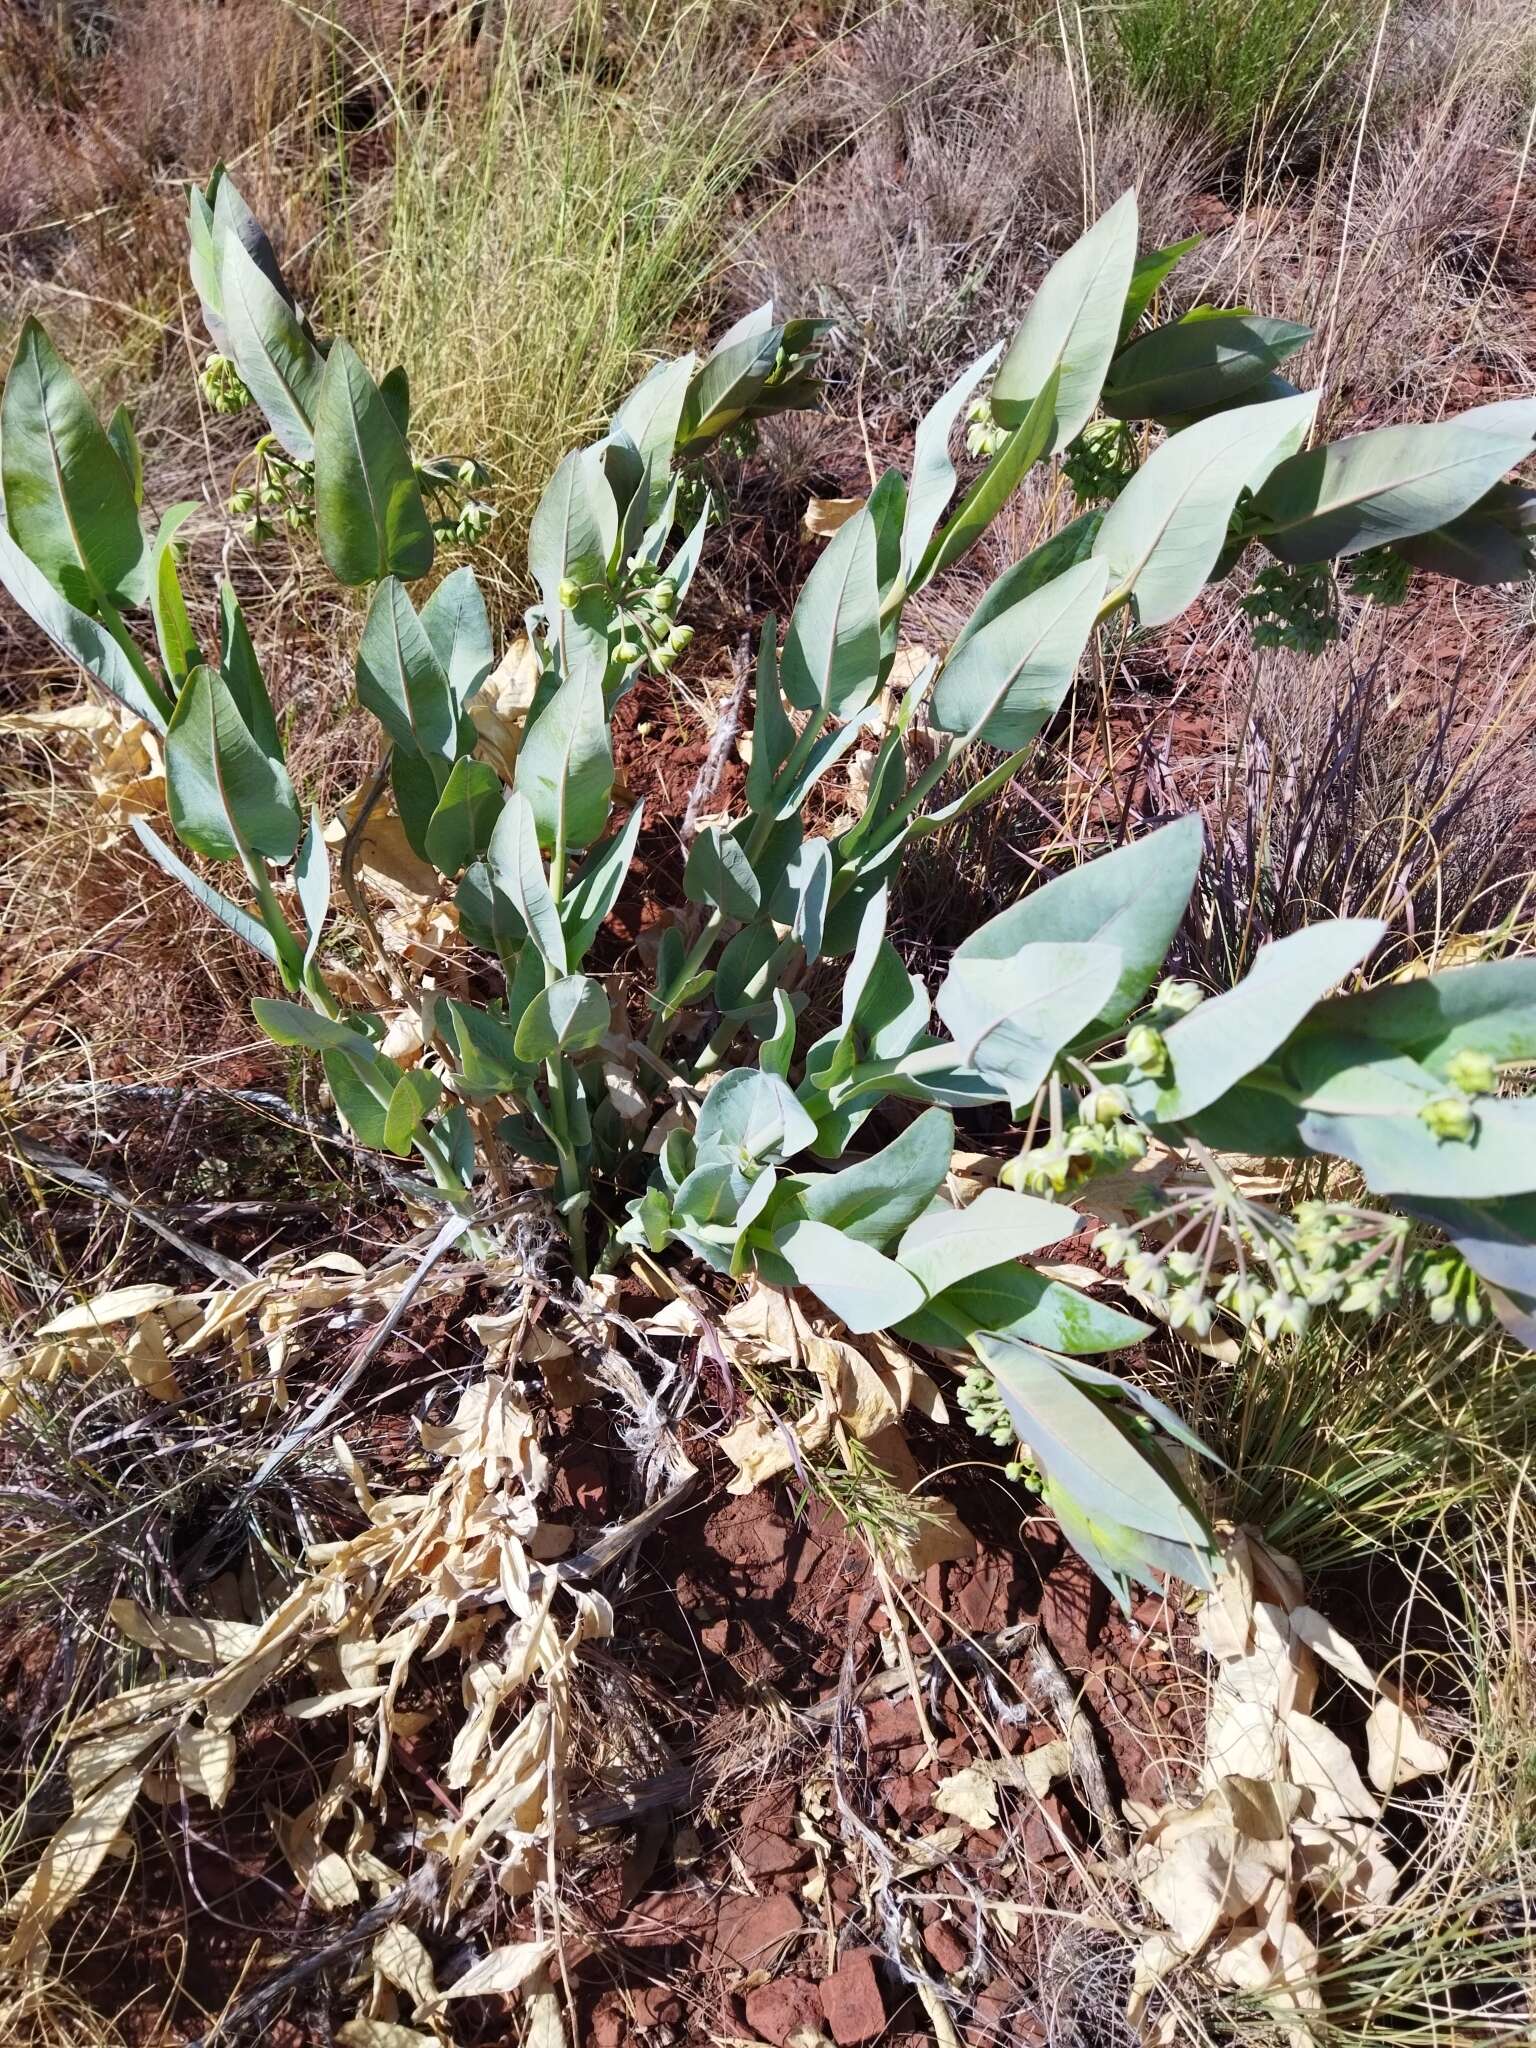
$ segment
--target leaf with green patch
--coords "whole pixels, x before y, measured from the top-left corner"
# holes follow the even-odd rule
[[[95,615],[105,605],[142,605],[147,594],[146,551],[131,479],[79,383],[34,317],[24,320],[0,403],[0,465],[6,524],[18,547],[72,606]]]
[[[1250,314],[1223,313],[1213,317],[1173,322],[1156,328],[1119,352],[1106,378],[1102,395],[1103,409],[1113,417],[1128,420],[1159,419],[1228,405],[1234,397],[1266,378],[1312,336],[1310,327]]]
[[[957,948],[956,958],[1006,960],[1025,946],[1046,942],[1110,944],[1120,951],[1121,973],[1109,1002],[1090,1028],[1102,1034],[1123,1022],[1157,976],[1184,915],[1199,869],[1205,835],[1199,815],[1193,812],[1136,842],[1085,863],[1036,889],[979,928]]]
[[[273,965],[280,966],[279,947],[275,936],[260,919],[216,890],[182,861],[172,848],[159,838],[142,817],[132,816],[129,822],[142,847],[162,870],[180,883],[206,909],[212,912],[222,923]],[[290,986],[297,986],[300,961],[295,957],[288,962],[294,971],[285,978]]]
[[[491,671],[494,660],[493,642],[484,598],[472,569],[465,564],[449,573],[420,607],[420,620],[458,709],[463,712]]]
[[[566,931],[568,957],[573,966],[583,959],[601,925],[617,901],[634,856],[644,819],[644,801],[635,805],[621,830],[593,851],[579,874],[572,880],[561,903],[561,918]]]
[[[386,575],[373,592],[359,645],[355,670],[359,701],[380,720],[397,747],[429,764],[438,794],[446,786],[452,766],[468,748],[460,714],[443,668],[403,583]]]
[[[1171,437],[1143,464],[1105,514],[1093,550],[1108,563],[1113,591],[1134,597],[1142,627],[1165,623],[1184,609],[1200,591],[1220,555],[1237,498],[1304,435],[1317,409],[1317,392],[1220,413]]]
[[[168,811],[179,838],[194,851],[214,860],[238,858],[246,850],[285,862],[294,854],[302,824],[293,788],[283,763],[266,753],[249,730],[226,683],[214,670],[199,666],[187,678],[167,730],[165,748]]]
[[[537,830],[531,806],[524,794],[515,791],[504,803],[487,851],[486,866],[493,893],[503,893],[544,960],[558,973],[564,974],[568,966],[564,931],[539,851]]]
[[[390,1095],[386,1109],[382,1138],[383,1148],[399,1157],[408,1156],[425,1119],[437,1105],[442,1095],[442,1082],[436,1076],[417,1066],[401,1074]]]
[[[742,845],[722,828],[709,824],[701,829],[690,847],[684,871],[684,891],[689,901],[714,905],[728,917],[745,922],[755,917],[761,902],[759,882]]]
[[[135,505],[142,508],[144,491],[144,474],[142,453],[131,412],[126,403],[119,403],[108,422],[106,429],[107,438],[116,452],[128,479]]]
[[[486,853],[504,798],[503,786],[495,771],[486,763],[466,756],[454,763],[425,831],[424,840],[427,856],[442,874],[455,875]]]
[[[774,1234],[774,1249],[793,1273],[796,1284],[812,1291],[855,1336],[889,1327],[920,1305],[923,1290],[912,1276],[864,1242],[822,1222],[806,1219]]]
[[[162,517],[150,557],[149,598],[163,668],[178,693],[190,672],[201,660],[180,583],[174,548],[175,534],[198,507],[188,502],[172,506]]]
[[[1089,560],[1063,574],[1001,615],[964,642],[941,671],[930,702],[929,721],[936,729],[1011,751],[1029,745],[1063,701],[1093,630],[1108,575],[1104,562]]]
[[[557,1054],[569,1054],[593,1048],[611,1028],[611,1013],[608,999],[600,983],[589,976],[575,974],[559,978],[540,991],[521,1018],[514,1036],[517,1057],[531,1065]]]
[[[1119,337],[1122,342],[1129,337],[1162,285],[1181,259],[1199,245],[1203,238],[1197,234],[1177,243],[1149,251],[1139,255],[1134,266],[1119,329]]]
[[[625,433],[637,450],[649,476],[648,511],[654,518],[670,487],[670,471],[687,393],[696,369],[696,357],[692,353],[656,364],[620,407],[612,420],[615,428]]]
[[[1060,371],[1052,451],[1061,451],[1093,414],[1114,351],[1136,260],[1137,214],[1134,190],[1126,192],[1052,267],[1040,286],[998,372],[990,397],[994,417],[1005,427],[1018,427],[1052,374]]]
[[[271,700],[233,584],[226,580],[221,583],[219,603],[220,646],[219,670],[248,728],[264,751],[277,757],[283,751]]]
[[[922,1310],[906,1318],[897,1334],[941,1348],[960,1348],[980,1332],[1004,1335],[1071,1356],[1087,1356],[1125,1348],[1150,1334],[1149,1325],[1061,1282],[1048,1279],[1033,1268],[1012,1262],[978,1273],[932,1297]]]
[[[450,999],[446,1006],[457,1053],[462,1081],[476,1097],[520,1092],[527,1084],[530,1068],[517,1052],[514,1030],[505,1018],[496,1016],[477,1005]]]
[[[938,1204],[917,1215],[903,1235],[895,1255],[899,1263],[919,1280],[931,1298],[982,1273],[1059,1243],[1079,1230],[1083,1220],[1073,1209],[1035,1197],[988,1187],[962,1209]]]
[[[789,1088],[777,1075],[743,1067],[726,1073],[706,1094],[699,1112],[696,1136],[699,1157],[730,1158],[741,1164],[781,1162],[808,1148],[815,1136],[815,1125]]]
[[[1487,490],[1536,448],[1536,399],[1498,401],[1436,423],[1376,429],[1294,455],[1274,469],[1257,492],[1254,507],[1266,545],[1285,562],[1303,564],[1322,561],[1442,528],[1470,509]]]
[[[433,564],[434,538],[408,449],[376,384],[350,345],[337,337],[326,356],[314,414],[314,493],[317,537],[327,564],[340,583],[359,586],[392,575],[409,579],[424,575]]]
[[[593,502],[588,466],[580,450],[569,453],[558,465],[535,510],[529,531],[528,564],[537,583],[562,676],[602,672],[607,668],[609,603],[606,594],[607,555]],[[566,578],[580,586],[593,585],[571,609],[560,604],[559,587]]]
[[[848,718],[866,706],[877,689],[881,657],[876,528],[866,508],[837,530],[807,579],[790,620],[779,670],[783,693],[791,704],[810,713]]]
[[[929,1109],[916,1118],[897,1138],[879,1152],[833,1175],[805,1177],[799,1192],[798,1204],[802,1215],[880,1250],[925,1211],[947,1176],[954,1143],[954,1119],[943,1109]]]
[[[614,776],[614,760],[599,674],[591,670],[566,677],[526,729],[515,765],[515,788],[530,804],[540,844],[546,850],[574,851],[586,848],[601,836],[609,815]]]
[[[1520,957],[1480,963],[1388,984],[1324,1002],[1301,1027],[1305,1034],[1366,1038],[1410,1055],[1437,1076],[1444,1076],[1448,1062],[1464,1049],[1484,1052],[1498,1064],[1536,1063],[1536,958]]]
[[[279,290],[237,236],[225,232],[218,237],[219,284],[227,348],[247,388],[285,450],[295,461],[306,462],[315,458],[328,357],[323,359],[287,297]],[[344,348],[346,343],[334,342],[331,349]]]

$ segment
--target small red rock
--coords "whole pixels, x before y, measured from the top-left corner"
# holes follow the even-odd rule
[[[803,1979],[790,1977],[775,1980],[748,1993],[744,2002],[747,2022],[762,2039],[780,2048],[795,2031],[807,2027],[819,2029],[822,2013],[815,1987]]]
[[[621,2001],[616,1993],[605,1993],[594,2008],[591,2024],[591,2048],[621,2048],[626,2030],[624,2009]]]
[[[867,1951],[846,1955],[832,1974],[822,1980],[818,1988],[821,2006],[837,2048],[847,2048],[877,2038],[886,2028],[886,2012],[871,1956]]]
[[[791,1898],[776,1893],[763,1897],[737,1897],[726,1900],[720,1908],[716,1944],[721,1954],[744,1970],[771,1967],[779,1946],[803,1930],[801,1914]]]
[[[923,1927],[924,1945],[940,1969],[948,1975],[962,1970],[970,1957],[968,1950],[951,1925],[941,1919]]]
[[[669,1988],[663,1985],[642,1987],[631,1994],[635,2027],[643,2030],[676,2023],[682,2016],[681,2002]]]
[[[912,1744],[921,1734],[915,1703],[909,1698],[899,1700],[875,1700],[868,1709],[866,1722],[868,1742],[871,1748],[893,1747]]]

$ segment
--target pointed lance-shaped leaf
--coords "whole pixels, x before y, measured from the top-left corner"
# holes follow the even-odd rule
[[[1137,216],[1135,191],[1129,191],[1048,271],[1001,365],[990,396],[994,417],[1005,427],[1018,427],[1052,374],[1059,371],[1053,451],[1058,451],[1074,438],[1093,413],[1114,352],[1136,260]]]
[[[1064,700],[1094,627],[1109,572],[1102,561],[1089,559],[1025,598],[963,642],[942,671],[932,695],[929,718],[934,728],[1014,751],[1031,743]]]
[[[411,579],[425,574],[433,562],[434,539],[408,448],[376,384],[348,343],[338,337],[326,357],[314,417],[316,530],[326,562],[339,581],[351,585],[373,582],[390,575]]]
[[[217,672],[203,666],[192,670],[179,696],[165,739],[167,798],[172,823],[183,843],[209,859],[237,859],[247,850],[281,862],[293,857],[302,823],[291,783],[282,761],[267,754],[251,734],[226,683]]]

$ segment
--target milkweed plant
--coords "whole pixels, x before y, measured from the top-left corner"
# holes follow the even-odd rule
[[[209,403],[266,418],[229,505],[253,533],[311,535],[332,577],[369,593],[355,655],[356,696],[380,725],[380,766],[340,846],[291,783],[279,724],[234,590],[220,590],[217,648],[197,642],[179,576],[180,504],[145,532],[141,454],[125,410],[105,426],[35,320],[23,329],[0,406],[0,575],[18,605],[93,681],[163,737],[170,826],[185,852],[240,879],[229,894],[138,818],[143,849],[268,964],[282,990],[253,1003],[271,1039],[318,1054],[339,1114],[359,1144],[418,1161],[420,1180],[494,1242],[497,1190],[546,1182],[577,1277],[634,1254],[809,1293],[852,1334],[880,1330],[962,1366],[961,1403],[1117,1595],[1154,1571],[1202,1581],[1213,1540],[1197,1496],[1199,1441],[1170,1409],[1102,1362],[1151,1326],[1030,1263],[1075,1230],[1098,1173],[1168,1147],[1191,1169],[1095,1242],[1139,1306],[1199,1339],[1226,1325],[1297,1335],[1320,1309],[1374,1317],[1414,1293],[1442,1320],[1495,1316],[1536,1343],[1536,1108],[1505,1077],[1536,1058],[1536,959],[1509,958],[1370,986],[1381,921],[1327,920],[1265,946],[1236,988],[1208,993],[1163,971],[1198,876],[1203,828],[1192,814],[1040,885],[959,942],[934,993],[887,936],[887,900],[907,849],[1003,792],[1060,706],[1101,629],[1162,626],[1243,562],[1256,637],[1315,647],[1332,631],[1336,563],[1379,598],[1417,571],[1482,583],[1524,578],[1532,566],[1533,494],[1507,478],[1536,447],[1536,398],[1487,404],[1438,422],[1314,440],[1317,398],[1280,374],[1307,328],[1212,306],[1152,325],[1157,291],[1190,243],[1138,254],[1136,197],[1128,192],[1048,272],[1014,336],[967,369],[917,426],[910,476],[890,468],[819,556],[785,625],[761,622],[748,770],[739,814],[701,826],[650,964],[600,976],[590,958],[635,857],[643,806],[614,820],[613,708],[643,672],[666,674],[690,644],[682,613],[722,497],[720,450],[748,446],[758,419],[815,405],[821,322],[750,313],[706,356],[659,362],[595,441],[561,461],[531,521],[531,696],[513,766],[487,758],[470,711],[497,655],[472,567],[428,581],[442,546],[481,538],[491,516],[475,458],[416,453],[406,372],[375,376],[343,338],[317,335],[228,175],[190,193],[190,269],[215,352],[202,375]],[[353,856],[357,815],[391,807],[497,992],[484,1001],[410,983],[420,1054],[393,1057],[382,1010],[360,1006],[334,949],[370,942]],[[1081,510],[991,584],[956,638],[882,712],[907,602],[964,557],[1034,465],[1056,460]],[[1006,1111],[1019,1143],[998,1184],[958,1207],[947,1196],[958,1114]],[[1233,1155],[1346,1161],[1348,1198],[1283,1206],[1245,1192]],[[856,820],[825,834],[806,823],[810,793],[863,742],[874,754]],[[889,1143],[860,1143],[869,1118],[896,1103],[914,1110]],[[807,1000],[805,971],[833,962],[841,996]],[[966,426],[976,474],[960,491],[950,442]],[[907,739],[925,726],[934,751],[919,773]]]

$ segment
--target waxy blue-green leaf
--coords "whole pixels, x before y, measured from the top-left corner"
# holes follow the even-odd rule
[[[929,1109],[916,1118],[899,1136],[879,1152],[832,1175],[805,1178],[798,1192],[798,1208],[803,1215],[880,1250],[922,1214],[945,1181],[954,1145],[954,1119],[943,1109]]]
[[[775,1233],[774,1248],[792,1271],[796,1283],[810,1290],[855,1336],[889,1327],[922,1303],[922,1288],[912,1276],[864,1242],[822,1222],[807,1219]]]
[[[1059,368],[1051,373],[1020,424],[1014,428],[963,497],[954,513],[927,547],[915,572],[909,578],[909,590],[916,592],[962,557],[992,522],[1025,475],[1044,454],[1054,433],[1060,376]]]
[[[915,1218],[903,1235],[895,1255],[899,1263],[920,1281],[929,1296],[936,1296],[984,1272],[1061,1242],[1081,1228],[1082,1219],[1068,1207],[1031,1196],[988,1187],[963,1209],[937,1204]]]
[[[1181,259],[1199,245],[1203,238],[1197,234],[1177,243],[1146,252],[1138,256],[1133,271],[1120,324],[1119,337],[1122,342],[1130,335],[1162,285]]]
[[[705,1096],[699,1112],[696,1135],[699,1156],[727,1157],[741,1164],[775,1163],[790,1158],[809,1147],[815,1136],[815,1125],[789,1088],[776,1075],[752,1069],[735,1069],[722,1076]]]
[[[1031,1344],[979,1336],[975,1349],[994,1379],[1022,1440],[1026,1442],[1040,1467],[1092,1517],[1111,1519],[1177,1543],[1199,1546],[1206,1540],[1206,1527],[1199,1510],[1166,1461],[1155,1454],[1116,1403],[1101,1400]]]
[[[504,788],[494,770],[486,763],[467,756],[455,762],[423,835],[427,856],[443,875],[455,875],[485,854],[504,800]]]
[[[424,575],[433,563],[434,537],[408,449],[376,384],[350,345],[338,337],[326,357],[314,413],[314,485],[316,532],[327,565],[342,584],[359,585],[394,576],[409,579]]]
[[[928,550],[936,528],[955,488],[956,470],[950,454],[950,440],[964,407],[999,357],[1000,343],[965,370],[923,417],[916,430],[910,485],[905,495],[905,514],[901,538],[900,574],[910,583]]]
[[[298,462],[315,458],[326,364],[293,307],[238,238],[226,232],[218,234],[219,285],[227,350],[248,389],[282,446]]]
[[[1141,626],[1166,623],[1189,605],[1208,579],[1225,542],[1230,518],[1242,489],[1254,487],[1269,465],[1299,443],[1316,412],[1317,392],[1220,413],[1169,438],[1135,474],[1105,515],[1092,551],[1108,563],[1112,592],[1134,595]]]
[[[1475,508],[1437,529],[1394,543],[1394,552],[1416,568],[1469,585],[1486,587],[1523,581],[1530,572],[1530,557],[1522,537]]]
[[[131,480],[86,395],[35,318],[23,322],[0,404],[0,465],[6,525],[18,546],[69,604],[94,615],[106,604],[141,605],[147,590],[145,542]]]
[[[1323,997],[1367,957],[1384,935],[1386,926],[1375,918],[1324,922],[1261,947],[1247,976],[1232,991],[1208,1000],[1171,1026],[1165,1036],[1170,1071],[1157,1078],[1129,1079],[1126,1084],[1137,1114],[1154,1123],[1180,1122],[1208,1107],[1272,1056]]]
[[[1437,423],[1377,429],[1294,455],[1274,469],[1257,493],[1254,508],[1266,546],[1287,563],[1315,563],[1442,528],[1468,510],[1497,481],[1536,450],[1536,399],[1496,401]]]
[[[517,1054],[514,1030],[506,1018],[495,1016],[479,1006],[451,999],[446,1005],[457,1052],[462,1083],[477,1097],[519,1092],[529,1079],[529,1065]]]
[[[1330,1037],[1366,1038],[1411,1055],[1435,1075],[1443,1076],[1449,1061],[1464,1048],[1484,1052],[1498,1064],[1536,1063],[1536,958],[1526,956],[1481,963],[1393,983],[1328,1001],[1314,1013],[1302,1030]]]
[[[559,978],[539,992],[520,1020],[514,1037],[517,1056],[531,1065],[557,1054],[584,1051],[597,1044],[610,1029],[611,1015],[609,1001],[600,983],[588,976],[575,974]]]
[[[219,610],[220,641],[219,670],[249,731],[266,753],[279,756],[283,751],[271,700],[242,610],[232,584],[226,579],[220,585]]]
[[[980,740],[1001,750],[1017,750],[1030,744],[1063,701],[1091,636],[1108,577],[1105,563],[1091,559],[1070,570],[1012,607],[964,642],[941,671],[930,702],[929,721],[938,730]]]
[[[1101,1012],[1115,990],[1122,971],[1121,955],[1115,945],[1048,942],[1025,945],[1007,960],[956,956],[937,996],[936,1009],[956,1043],[960,1060],[1006,1092],[1016,1111],[1027,1108],[1060,1052]]]
[[[620,407],[613,420],[614,427],[627,435],[638,451],[649,475],[648,511],[654,517],[670,488],[670,470],[686,395],[696,369],[696,357],[692,353],[656,364]]]
[[[1120,352],[1106,377],[1102,395],[1103,410],[1119,419],[1159,419],[1224,406],[1240,393],[1263,380],[1310,338],[1312,329],[1286,321],[1233,311],[1159,326]]]
[[[594,671],[600,675],[608,668],[608,602],[605,595],[607,557],[593,502],[589,469],[580,450],[569,453],[558,465],[535,510],[529,532],[528,563],[538,587],[562,674],[567,677]],[[582,596],[574,608],[561,606],[558,587],[564,579],[597,587]]]
[[[621,831],[593,851],[579,874],[571,881],[562,900],[561,915],[567,936],[568,958],[574,966],[582,961],[598,930],[616,902],[632,862],[644,819],[644,802],[635,805]]]
[[[1446,1086],[1409,1057],[1389,1055],[1368,1041],[1301,1038],[1287,1062],[1302,1098],[1301,1135],[1310,1149],[1353,1160],[1374,1192],[1460,1200],[1496,1200],[1536,1191],[1536,1101],[1487,1096],[1475,1099],[1473,1134],[1465,1139],[1438,1139],[1420,1116],[1428,1104],[1447,1093]]]
[[[949,657],[952,661],[966,643],[991,622],[1043,587],[1089,559],[1105,513],[1098,507],[1075,517],[1068,525],[1001,574],[990,584],[953,643]]]
[[[821,837],[810,837],[795,847],[767,903],[772,921],[787,926],[791,936],[801,944],[808,963],[814,963],[821,955],[834,868],[830,843]]]
[[[163,669],[178,693],[191,670],[199,664],[201,658],[180,584],[174,548],[175,534],[198,507],[191,501],[172,506],[162,517],[150,557],[149,598]]]
[[[684,891],[690,901],[715,906],[727,916],[743,922],[754,918],[761,902],[759,882],[741,843],[718,826],[708,824],[699,831],[689,851],[684,871]]]
[[[504,803],[487,851],[486,866],[493,891],[504,894],[547,964],[563,975],[568,965],[564,931],[539,850],[537,830],[531,807],[522,792],[514,792]]]
[[[256,1020],[268,1037],[279,1044],[320,1051],[338,1049],[360,1054],[376,1053],[377,1049],[366,1033],[340,1019],[331,1018],[300,1003],[279,999],[259,997],[253,999],[251,1007]]]
[[[489,674],[494,660],[492,636],[484,599],[472,569],[465,564],[449,573],[421,606],[419,617],[459,711],[463,712]]]
[[[152,829],[143,818],[135,815],[129,822],[140,844],[160,868],[178,882],[205,908],[274,966],[280,966],[279,946],[274,935],[260,919],[216,890],[185,863]],[[289,985],[297,987],[299,960],[294,957]]]
[[[1045,1278],[1033,1268],[1012,1261],[986,1270],[944,1290],[904,1321],[898,1334],[941,1348],[963,1348],[979,1331],[1004,1335],[1071,1356],[1088,1356],[1125,1348],[1149,1335],[1149,1326],[1066,1284]]]
[[[394,576],[385,576],[373,593],[357,653],[356,676],[359,701],[381,721],[397,748],[428,763],[438,793],[445,787],[452,766],[466,748],[459,710],[442,665],[405,588]]]
[[[384,1081],[377,1064],[381,1056],[355,1056],[346,1050],[334,1049],[323,1052],[321,1058],[327,1084],[342,1124],[362,1146],[372,1150],[384,1150],[389,1096],[381,1093]]]
[[[1055,941],[1114,945],[1121,957],[1121,972],[1112,996],[1092,1027],[1105,1033],[1124,1021],[1158,975],[1184,915],[1199,870],[1204,834],[1199,814],[1192,813],[1135,842],[1086,863],[1029,892],[1021,900],[980,927],[957,948],[956,958],[1007,959],[1027,945]]]
[[[382,1137],[382,1147],[398,1157],[407,1157],[425,1119],[437,1105],[442,1095],[442,1082],[436,1075],[419,1067],[403,1072],[391,1092],[386,1108]]]
[[[761,392],[765,380],[774,367],[781,343],[781,332],[773,323],[773,307],[769,301],[731,327],[694,375],[686,393],[676,438],[694,455],[741,419]]]
[[[147,669],[135,665],[118,641],[95,619],[69,602],[17,545],[0,524],[0,581],[22,610],[68,659],[83,668],[105,691],[157,732],[163,733],[172,711],[171,700]]]
[[[217,249],[217,233],[211,204],[196,184],[188,186],[188,213],[187,217],[189,269],[208,332],[218,350],[228,354],[228,338],[223,316]]]
[[[788,628],[780,666],[780,682],[787,701],[801,710],[845,718],[864,708],[877,689],[881,657],[876,530],[867,508],[845,523],[832,538],[803,587]]]
[[[1058,451],[1074,438],[1093,413],[1114,352],[1136,260],[1137,212],[1134,191],[1129,191],[1048,271],[1001,365],[990,396],[994,417],[1005,427],[1018,427],[1052,374],[1060,371],[1052,451]]]
[[[795,731],[785,711],[779,687],[775,619],[771,613],[763,620],[756,663],[752,751],[746,779],[746,802],[755,813],[768,808],[774,782],[795,743]]]
[[[1401,1198],[1398,1204],[1410,1214],[1439,1228],[1477,1274],[1488,1284],[1490,1302],[1504,1327],[1528,1350],[1536,1350],[1536,1194],[1491,1202],[1464,1202],[1422,1198]]]
[[[107,423],[106,430],[107,437],[118,456],[129,482],[135,505],[142,508],[144,491],[143,457],[131,412],[126,403],[119,403]]]
[[[330,907],[331,893],[330,861],[320,813],[317,807],[312,809],[309,822],[295,858],[294,883],[304,920],[306,942],[303,954],[303,967],[308,970],[316,957]]]
[[[286,862],[294,854],[302,824],[291,782],[281,761],[268,755],[251,734],[225,682],[215,671],[201,666],[190,673],[178,699],[165,739],[167,802],[172,823],[183,844],[211,859],[237,859],[245,850]]]
[[[609,817],[614,776],[611,736],[605,714],[600,676],[590,668],[563,681],[526,729],[515,766],[515,787],[529,802],[542,848],[578,851],[600,838]]]

